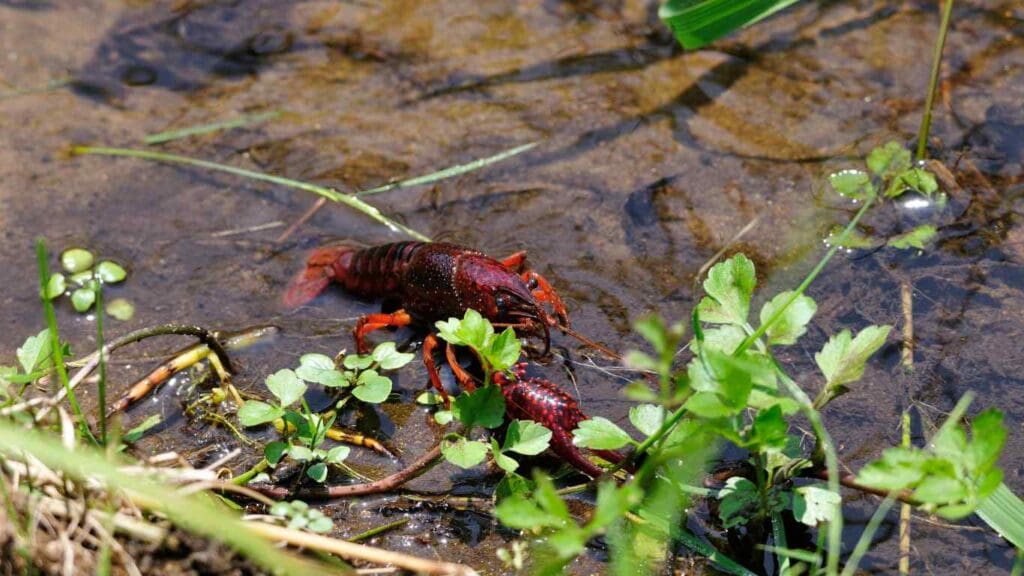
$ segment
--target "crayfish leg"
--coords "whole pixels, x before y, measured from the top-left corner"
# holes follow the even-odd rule
[[[434,356],[439,342],[437,338],[434,334],[428,334],[424,339],[422,348],[423,362],[432,386],[442,398],[446,408],[450,408],[450,399],[440,379],[440,377]]]
[[[353,334],[356,344],[358,353],[364,354],[369,351],[365,341],[366,334],[379,329],[390,327],[402,327],[410,325],[413,321],[412,317],[404,310],[398,310],[392,313],[380,313],[370,314],[360,318],[357,322],[353,330]]]
[[[551,448],[555,453],[579,471],[593,478],[598,478],[603,474],[603,470],[584,456],[585,455],[573,444],[571,434],[563,428],[555,426],[551,428],[552,433]]]

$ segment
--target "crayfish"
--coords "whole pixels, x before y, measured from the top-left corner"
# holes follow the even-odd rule
[[[555,453],[578,470],[595,479],[602,474],[603,470],[594,464],[581,453],[580,449],[573,444],[571,432],[578,427],[580,422],[589,419],[579,407],[575,399],[549,380],[538,377],[526,377],[527,363],[518,363],[511,370],[511,376],[501,372],[494,374],[493,379],[494,383],[499,386],[505,399],[507,415],[512,418],[536,421],[552,431],[550,447]],[[625,459],[618,452],[602,450],[594,452],[615,465]]]
[[[463,316],[467,309],[474,309],[497,327],[512,326],[518,334],[543,337],[545,355],[550,348],[550,326],[568,330],[568,316],[561,299],[545,279],[525,266],[526,252],[518,252],[500,261],[473,249],[452,244],[406,241],[359,249],[348,246],[323,247],[314,251],[307,260],[306,268],[292,281],[283,299],[286,306],[295,307],[311,300],[334,281],[348,292],[363,298],[377,298],[398,303],[395,312],[370,314],[359,319],[353,331],[358,351],[364,354],[368,349],[365,339],[367,334],[381,328],[414,325],[430,327],[437,321]],[[435,335],[429,333],[423,343],[424,360],[432,385],[447,399],[432,356],[439,343]],[[453,350],[449,346],[445,351],[450,364],[455,366]],[[545,310],[542,303],[550,304],[552,315]]]

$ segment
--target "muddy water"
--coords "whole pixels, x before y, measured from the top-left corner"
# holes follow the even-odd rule
[[[794,285],[822,253],[822,235],[853,212],[824,192],[823,176],[890,138],[908,142],[916,130],[937,17],[934,2],[810,2],[704,51],[683,54],[656,20],[654,3],[625,2],[187,2],[0,0],[0,258],[3,268],[0,347],[8,352],[42,325],[34,288],[33,239],[44,234],[55,249],[80,244],[132,264],[132,277],[110,293],[137,303],[135,319],[107,327],[110,334],[174,320],[224,329],[274,322],[286,332],[274,342],[237,355],[239,386],[262,395],[262,378],[310,351],[330,353],[352,345],[347,335],[354,318],[375,308],[334,292],[295,312],[282,310],[277,297],[310,246],[340,237],[375,243],[401,239],[359,215],[328,205],[281,245],[274,239],[315,201],[303,193],[194,170],[128,160],[65,157],[70,142],[136,146],[146,134],[273,109],[285,114],[265,125],[169,143],[163,149],[352,191],[427,172],[533,141],[538,148],[509,162],[427,188],[376,196],[377,206],[417,230],[500,254],[522,249],[568,300],[576,328],[621,349],[637,344],[629,322],[650,311],[682,319],[694,304],[693,280],[700,267],[752,220],[756,225],[733,246],[754,258],[765,295]],[[855,468],[898,440],[898,415],[914,401],[929,418],[940,418],[967,389],[978,393],[977,405],[1003,408],[1011,433],[1003,460],[1008,485],[1024,492],[1024,396],[1020,395],[1024,317],[1024,230],[1018,223],[1024,192],[1024,11],[1016,1],[976,1],[957,3],[935,128],[938,157],[971,177],[944,215],[938,246],[924,254],[879,251],[838,257],[811,289],[820,310],[807,339],[782,355],[808,390],[818,385],[811,357],[831,332],[878,322],[902,326],[900,285],[913,287],[916,364],[912,374],[901,372],[895,338],[872,363],[861,384],[825,412],[845,462]],[[469,563],[494,575],[503,571],[493,552],[513,537],[473,506],[390,496],[325,506],[345,537],[405,514],[411,522],[374,542],[382,546]],[[952,527],[923,518],[913,524],[913,572],[1003,573],[1012,561],[1012,549],[973,518]],[[239,444],[228,431],[180,418],[185,381],[130,411],[128,425],[162,411],[168,423],[143,444],[146,451],[178,450],[200,466]],[[346,417],[349,424],[374,431],[412,458],[434,441],[425,410],[410,406],[426,375],[415,365],[398,376],[399,402]],[[588,367],[588,352],[563,339],[586,411],[622,421],[626,408],[616,374]],[[418,493],[488,497],[493,476],[441,467],[408,487]],[[153,362],[147,356],[182,344],[171,340],[124,352],[110,371],[119,391]],[[57,311],[65,335],[80,354],[94,346],[93,323],[63,303]],[[893,515],[864,565],[873,572],[892,573],[898,556]],[[911,225],[918,215],[891,208],[872,216],[864,230],[889,236]],[[851,547],[876,502],[853,500],[846,509]],[[376,476],[401,465],[358,453],[351,460],[360,471]],[[604,550],[595,547],[572,567],[576,573],[601,572]],[[259,457],[249,448],[232,464],[238,472]],[[550,377],[569,384],[563,367],[551,365]]]

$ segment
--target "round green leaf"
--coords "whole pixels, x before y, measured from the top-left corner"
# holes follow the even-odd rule
[[[71,299],[74,309],[79,312],[83,313],[90,309],[96,300],[96,292],[90,288],[78,288],[72,292]]]
[[[336,464],[344,461],[350,453],[350,447],[338,445],[328,451],[326,458],[327,462]]]
[[[526,455],[537,455],[547,449],[553,433],[544,426],[532,421],[516,420],[508,426],[504,442],[504,450]]]
[[[307,529],[316,533],[325,533],[330,532],[333,528],[333,523],[331,519],[326,517],[318,517],[311,520],[307,526]]]
[[[282,407],[288,407],[300,399],[306,391],[306,385],[298,376],[295,372],[289,369],[283,369],[266,378],[266,385],[273,395],[277,397]]]
[[[79,248],[72,248],[61,253],[61,262],[65,271],[72,274],[79,273],[87,270],[92,267],[94,260],[93,254],[86,250]]]
[[[434,419],[437,424],[444,426],[450,423],[453,419],[453,415],[451,411],[447,410],[440,410],[434,414]]]
[[[328,387],[345,387],[348,383],[342,373],[335,368],[334,361],[328,356],[321,354],[306,354],[301,357],[299,368],[295,371],[298,376],[304,380],[311,382],[318,383]]]
[[[322,462],[318,462],[307,469],[307,476],[320,484],[325,481],[327,476],[327,468],[326,464]]]
[[[93,279],[93,272],[89,270],[84,271],[73,274],[69,277],[69,281],[74,284],[78,286],[85,286],[89,281]]]
[[[289,454],[291,458],[297,461],[302,462],[308,461],[313,459],[314,455],[313,451],[307,447],[299,445],[292,445],[289,449]]]
[[[284,411],[279,407],[272,406],[266,403],[258,401],[246,401],[239,410],[237,416],[242,425],[247,427],[260,425],[274,420],[282,416]]]
[[[488,444],[478,441],[470,441],[464,438],[460,437],[456,440],[445,440],[442,445],[442,453],[449,462],[465,469],[471,468],[483,462],[488,452],[489,448]]]
[[[52,300],[62,295],[66,289],[66,281],[64,275],[59,273],[50,276],[47,282],[46,288],[43,292],[43,297],[48,300]]]
[[[392,388],[392,383],[390,379],[380,375],[374,370],[368,370],[360,374],[356,386],[351,393],[358,399],[364,402],[377,404],[383,402],[390,395]]]
[[[107,260],[101,262],[97,265],[95,270],[97,277],[101,279],[104,283],[113,284],[123,281],[126,277],[127,273],[123,267],[112,261]]]
[[[624,431],[611,421],[601,417],[580,421],[577,429],[573,431],[573,444],[580,447],[602,450],[614,450],[622,447],[632,442],[632,438]]]
[[[134,315],[135,311],[135,307],[129,300],[122,298],[116,298],[106,304],[106,313],[117,320],[124,321],[130,320]]]
[[[287,443],[279,441],[268,443],[264,450],[265,458],[271,467],[276,466],[287,452],[289,447]]]
[[[378,363],[381,370],[394,370],[402,367],[409,363],[415,356],[414,354],[397,352],[395,342],[385,342],[378,345],[373,351],[371,355],[373,359]]]

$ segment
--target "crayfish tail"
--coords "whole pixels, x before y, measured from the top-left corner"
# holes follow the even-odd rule
[[[291,281],[282,299],[285,306],[289,308],[293,308],[307,303],[315,298],[333,281],[343,281],[343,276],[351,256],[355,249],[347,246],[335,246],[319,248],[313,251],[307,260],[306,268]]]

